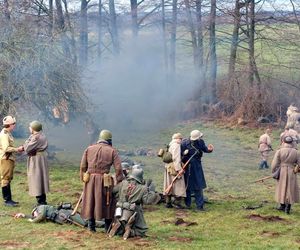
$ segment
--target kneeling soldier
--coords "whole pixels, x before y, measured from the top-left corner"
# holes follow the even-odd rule
[[[109,232],[109,237],[113,237],[115,234],[122,235],[124,240],[125,240],[129,237],[139,236],[143,237],[148,229],[144,218],[143,213],[142,204],[156,204],[160,198],[159,194],[149,190],[147,186],[142,184],[143,182],[143,169],[139,168],[134,168],[132,172],[128,179],[122,181],[119,185],[114,188],[114,193],[119,193],[119,201],[117,202],[115,214],[115,219]]]

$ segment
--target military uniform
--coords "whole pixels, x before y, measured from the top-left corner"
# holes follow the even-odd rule
[[[106,229],[108,229],[113,218],[115,207],[115,201],[112,196],[113,185],[113,179],[109,172],[112,165],[114,165],[117,183],[123,180],[123,176],[121,162],[116,149],[111,146],[111,139],[101,138],[101,130],[100,136],[100,140],[94,145],[88,147],[83,154],[80,167],[80,175],[82,182],[85,173],[89,174],[89,180],[85,181],[83,198],[82,203],[82,217],[90,221],[90,227],[91,231],[94,231],[94,224],[95,220],[106,219]]]
[[[49,173],[47,157],[45,150],[47,149],[48,145],[47,139],[45,135],[40,131],[33,133],[26,141],[24,145],[24,150],[28,156],[27,163],[27,171],[29,190],[29,196],[36,196],[38,204],[46,204],[46,195],[49,191]]]
[[[271,145],[271,139],[269,135],[269,132],[266,132],[266,133],[260,136],[259,141],[258,149],[261,155],[261,162],[259,166],[260,169],[266,168],[270,168],[269,167],[267,163],[268,157],[269,159],[270,151],[272,150]]]
[[[117,205],[115,220],[109,233],[110,238],[116,234],[119,235],[123,235],[124,240],[130,237],[139,236],[143,237],[148,229],[147,225],[145,221],[142,208],[143,204],[156,204],[160,199],[160,195],[154,192],[149,190],[147,186],[142,184],[143,182],[142,173],[143,175],[143,169],[134,169],[128,179],[123,181],[114,188],[114,193],[118,193],[119,199]],[[122,209],[122,213],[118,215],[118,210],[121,211]]]
[[[14,153],[19,151],[18,150],[18,149],[14,147],[14,139],[10,132],[5,128],[4,127],[0,133],[0,157],[1,161],[0,165],[1,183],[3,197],[6,203],[13,200],[12,199],[10,183],[13,178],[15,163],[16,158]]]

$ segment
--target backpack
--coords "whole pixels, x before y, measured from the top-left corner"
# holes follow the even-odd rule
[[[163,149],[161,148],[158,153],[158,156],[161,157],[163,162],[165,163],[169,163],[173,162],[172,155],[169,151],[169,145],[167,145],[165,149]]]

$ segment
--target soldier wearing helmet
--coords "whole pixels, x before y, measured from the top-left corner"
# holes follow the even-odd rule
[[[261,156],[261,161],[258,169],[269,168],[268,163],[267,163],[270,153],[272,149],[271,143],[271,139],[270,134],[271,136],[272,130],[269,128],[267,128],[264,134],[260,136],[258,146],[258,151],[260,152]]]
[[[281,205],[277,210],[285,212],[289,215],[291,208],[292,204],[299,202],[299,188],[297,178],[297,172],[295,173],[294,169],[295,165],[300,166],[300,152],[294,148],[293,143],[293,139],[290,135],[283,138],[283,143],[279,149],[275,153],[272,163],[272,173],[280,171],[279,179],[277,180],[275,192],[275,200]]]
[[[88,147],[83,154],[80,166],[80,179],[85,182],[84,189],[84,193],[82,203],[82,217],[87,220],[90,231],[95,232],[95,220],[105,219],[105,228],[107,231],[112,221],[115,208],[115,203],[114,198],[112,195],[112,191],[114,186],[114,182],[110,170],[112,165],[114,165],[116,181],[118,183],[122,181],[124,177],[123,176],[121,162],[116,149],[112,147],[112,133],[108,130],[102,130],[99,135],[99,139],[97,143]],[[85,178],[88,174],[89,178]]]
[[[17,152],[23,152],[23,146],[17,147],[19,148],[14,147],[14,139],[11,133],[15,128],[16,124],[16,119],[11,116],[6,116],[3,120],[3,128],[0,134],[0,158],[1,162],[0,165],[1,183],[3,199],[6,206],[17,206],[18,202],[12,200],[11,188],[10,183],[13,178],[13,174],[15,165],[15,159],[16,159],[14,154]]]
[[[36,197],[38,205],[47,205],[46,199],[46,195],[49,191],[49,172],[48,165],[47,156],[45,152],[48,146],[48,142],[46,137],[42,131],[42,124],[37,121],[32,121],[29,126],[29,130],[31,134],[29,138],[25,141],[24,145],[24,150],[28,156],[27,165],[27,170],[29,190],[29,195]]]
[[[160,199],[160,195],[154,192],[155,191],[150,191],[148,187],[144,185],[143,174],[144,173],[142,168],[133,168],[129,178],[124,180],[114,188],[114,193],[118,193],[119,198],[116,207],[115,215],[115,219],[109,232],[109,237],[113,237],[115,235],[123,235],[123,239],[125,240],[130,237],[140,236],[141,237],[145,236],[147,229],[148,229],[145,221],[142,208],[143,204],[156,204]]]

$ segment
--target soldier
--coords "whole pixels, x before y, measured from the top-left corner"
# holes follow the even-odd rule
[[[109,232],[109,237],[113,237],[115,234],[122,235],[124,240],[130,237],[140,236],[141,237],[145,236],[147,229],[148,229],[144,218],[142,206],[144,204],[156,204],[160,199],[160,195],[150,190],[147,186],[142,184],[143,182],[143,168],[134,168],[129,178],[124,180],[114,188],[114,193],[118,193],[119,199],[116,206],[115,219],[111,229]]]
[[[23,146],[25,151],[28,156],[27,165],[27,171],[29,190],[29,195],[36,197],[38,205],[47,205],[46,199],[46,195],[49,191],[49,171],[48,166],[47,157],[45,152],[48,146],[47,138],[42,131],[42,124],[37,121],[31,121],[29,128],[31,134],[29,138],[25,142]]]
[[[174,133],[176,134],[173,134],[171,142],[170,142],[168,151],[172,154],[172,162],[165,165],[164,180],[164,190],[166,190],[172,182],[174,177],[181,171],[182,171],[181,162],[181,150],[180,145],[182,141],[183,136],[179,133]],[[186,197],[186,190],[184,178],[180,177],[174,183],[171,191],[169,194],[165,194],[166,200],[166,208],[170,208],[174,207],[180,209],[184,208],[181,203],[182,199]],[[172,195],[175,199],[172,205],[172,199],[171,201]]]
[[[124,177],[127,178],[130,171],[131,165],[130,167],[129,163],[125,162],[122,162],[121,164]]]
[[[291,125],[286,125],[285,130],[285,131],[280,134],[280,140],[282,145],[284,143],[283,139],[287,136],[291,136],[293,138],[293,142],[292,143],[293,147],[297,149],[297,145],[299,142],[299,136],[298,132],[291,127],[289,126]]]
[[[82,217],[88,220],[88,226],[91,231],[95,233],[95,220],[105,219],[105,230],[107,231],[112,221],[115,208],[115,202],[112,196],[113,185],[113,179],[110,170],[111,166],[114,165],[117,183],[123,180],[123,176],[121,162],[116,149],[112,147],[112,135],[110,131],[106,130],[102,130],[99,135],[99,139],[97,143],[88,147],[83,154],[80,167],[80,179],[85,182],[84,189],[84,193],[82,203]]]
[[[269,168],[267,161],[271,150],[272,150],[271,141],[270,134],[271,136],[271,129],[267,128],[269,129],[266,129],[264,134],[260,136],[259,140],[258,149],[261,155],[262,160],[261,161],[260,166],[259,164],[259,169],[268,168]]]
[[[291,205],[299,202],[299,189],[297,181],[297,175],[298,169],[294,172],[295,165],[300,166],[300,153],[297,149],[293,148],[292,141],[293,143],[293,138],[290,136],[286,136],[283,140],[285,141],[281,146],[276,152],[272,162],[272,173],[275,173],[280,167],[280,174],[276,184],[275,197],[276,202],[280,203],[279,211],[284,211],[288,214],[290,213]]]
[[[193,192],[196,200],[197,211],[204,211],[204,202],[203,191],[206,187],[206,183],[201,161],[203,153],[209,153],[213,152],[214,148],[212,144],[206,146],[204,141],[202,138],[203,134],[198,130],[193,130],[190,135],[190,138],[182,141],[181,146],[181,152],[188,152],[182,155],[182,160],[185,164],[190,158],[190,162],[188,167],[184,174],[186,186],[186,196],[185,203],[188,209],[191,207],[191,196]]]
[[[6,116],[3,120],[3,128],[0,134],[0,157],[1,161],[0,165],[1,183],[3,198],[6,206],[17,206],[18,202],[13,201],[12,198],[10,183],[13,178],[13,174],[15,165],[15,159],[14,152],[23,152],[23,147],[21,146],[17,148],[14,147],[14,139],[11,133],[15,128],[16,124],[16,119],[11,116]]]
[[[79,213],[75,213],[73,216],[73,211],[70,203],[64,203],[58,206],[45,205],[41,205],[37,206],[32,210],[31,215],[26,215],[22,213],[18,213],[13,217],[18,218],[29,218],[29,221],[33,223],[38,223],[47,221],[51,221],[58,224],[73,224],[82,227],[87,227],[88,223],[88,222],[81,217]],[[104,226],[104,221],[100,221],[96,223],[96,227],[100,227]]]

